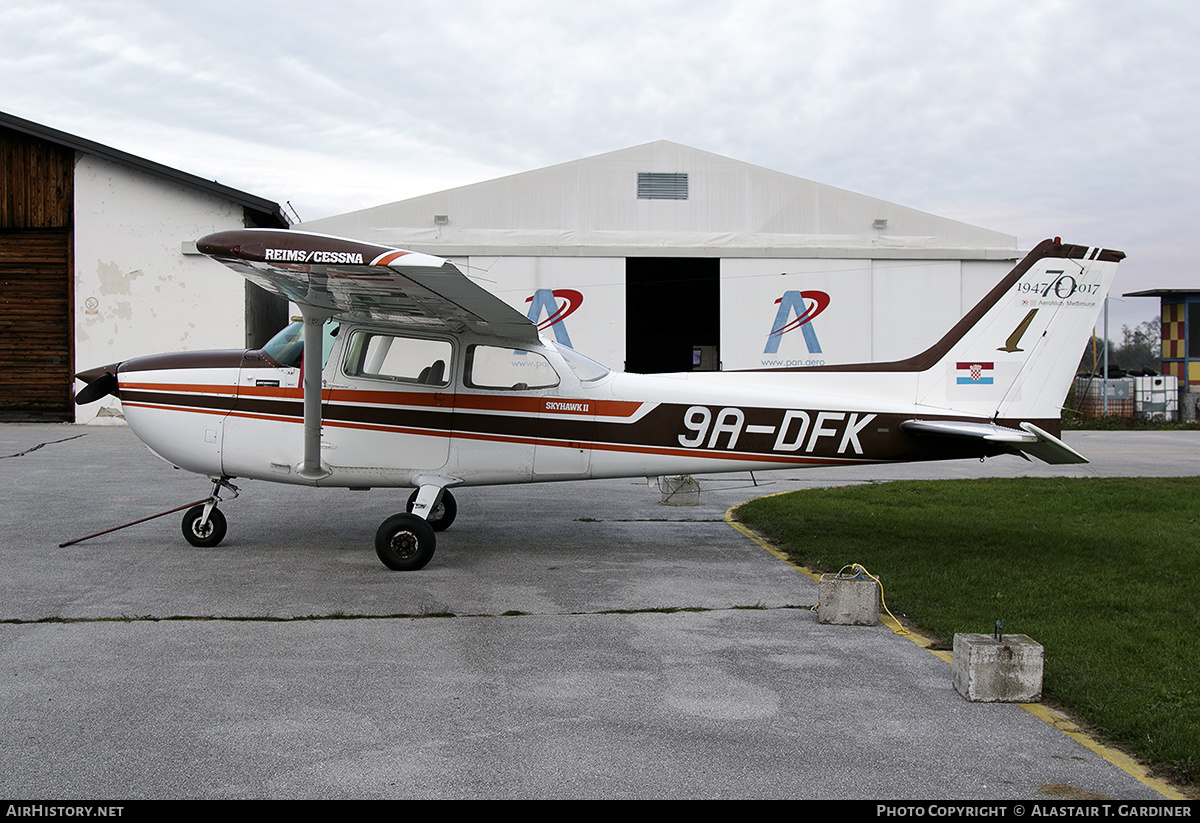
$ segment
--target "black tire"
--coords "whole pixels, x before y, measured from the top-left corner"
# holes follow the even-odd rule
[[[404,513],[389,517],[378,529],[375,541],[376,551],[380,560],[391,569],[399,571],[415,571],[424,567],[434,555],[436,540],[434,530],[426,521],[415,515]]]
[[[198,505],[189,509],[185,514],[181,525],[183,535],[189,544],[198,547],[214,547],[221,543],[227,532],[227,520],[221,511],[214,507],[210,513],[207,523],[201,523],[204,511],[204,505]]]
[[[426,520],[435,531],[444,531],[449,528],[456,518],[457,508],[455,499],[448,489],[444,489],[439,500],[435,503]],[[411,494],[407,502],[406,511],[412,513],[419,493],[419,488]]]

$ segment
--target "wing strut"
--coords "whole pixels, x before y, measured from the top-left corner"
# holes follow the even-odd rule
[[[303,304],[299,304],[304,324],[303,345],[304,350],[302,379],[303,387],[304,445],[303,464],[298,474],[305,479],[318,480],[332,473],[321,464],[321,432],[322,416],[321,407],[323,344],[323,324],[334,312]]]

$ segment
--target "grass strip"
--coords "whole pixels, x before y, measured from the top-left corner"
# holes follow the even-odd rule
[[[889,483],[801,491],[754,500],[738,508],[736,516],[809,569],[827,573],[858,562],[882,580],[889,608],[948,645],[956,632],[991,632],[998,619],[1007,633],[1028,635],[1045,647],[1044,696],[1157,770],[1186,785],[1200,780],[1200,498],[1200,478],[1046,479],[1023,478]]]

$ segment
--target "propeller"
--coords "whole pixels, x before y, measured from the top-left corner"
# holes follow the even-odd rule
[[[83,405],[97,401],[107,395],[119,396],[118,391],[119,387],[116,375],[106,370],[97,377],[89,381],[86,386],[75,395],[75,404]]]

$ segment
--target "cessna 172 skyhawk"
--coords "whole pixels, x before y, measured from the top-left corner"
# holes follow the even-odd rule
[[[935,345],[914,357],[894,362],[755,371],[653,375],[618,373],[539,335],[534,323],[441,258],[343,239],[289,231],[248,229],[216,233],[198,241],[197,249],[298,306],[303,317],[259,350],[192,352],[142,357],[82,373],[78,404],[115,393],[133,432],[167,463],[212,478],[212,496],[186,513],[182,532],[194,546],[216,546],[227,531],[219,494],[237,477],[320,487],[414,487],[407,511],[388,518],[376,533],[376,554],[391,569],[419,570],[435,553],[435,533],[450,526],[457,509],[450,487],[575,479],[652,476],[964,458],[1013,453],[1053,463],[1087,462],[1056,436],[1062,401],[1123,253],[1047,240],[1036,247]]]

